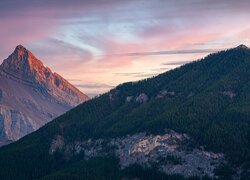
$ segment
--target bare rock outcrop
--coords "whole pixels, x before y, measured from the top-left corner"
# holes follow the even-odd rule
[[[180,174],[187,178],[195,176],[202,177],[207,176],[213,178],[215,177],[214,170],[222,164],[226,162],[223,154],[206,151],[202,148],[198,147],[194,147],[191,145],[192,139],[187,134],[179,133],[168,129],[165,134],[157,135],[142,133],[133,134],[117,138],[105,139],[92,139],[74,142],[75,143],[65,144],[63,148],[60,138],[56,137],[51,143],[50,149],[53,149],[56,145],[57,150],[64,149],[70,149],[71,151],[62,151],[66,159],[70,156],[76,155],[82,152],[85,159],[89,159],[93,157],[97,157],[109,155],[113,155],[118,158],[122,169],[134,164],[138,164],[145,167],[156,167],[158,170],[167,174]],[[51,151],[50,151],[51,156],[55,151]]]
[[[230,91],[225,91],[224,90],[223,95],[229,97],[231,99],[235,97],[236,95],[234,92]]]
[[[172,97],[176,94],[174,93],[176,92],[172,91],[163,90],[159,92],[156,98],[161,98],[168,97]]]
[[[144,93],[142,93],[136,97],[136,102],[140,103],[144,103],[148,101],[148,96]]]

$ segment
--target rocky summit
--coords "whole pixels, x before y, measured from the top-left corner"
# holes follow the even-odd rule
[[[37,129],[46,123],[75,106],[89,99],[87,95],[84,94],[58,74],[53,72],[34,56],[31,52],[21,45],[18,45],[10,56],[6,59],[3,62],[0,66],[0,146],[16,140]]]

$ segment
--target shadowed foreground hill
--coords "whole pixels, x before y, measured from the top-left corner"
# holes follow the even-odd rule
[[[181,179],[181,176],[167,175],[155,164],[143,167],[131,164],[120,170],[123,162],[121,157],[110,154],[114,145],[121,149],[120,142],[130,142],[137,137],[150,138],[158,134],[157,139],[165,137],[169,138],[168,134],[164,135],[166,129],[171,129],[179,133],[170,133],[171,137],[177,137],[172,143],[176,143],[176,139],[182,142],[189,137],[193,139],[189,144],[189,151],[195,152],[196,146],[207,151],[219,152],[225,154],[225,163],[214,170],[215,177],[234,178],[241,176],[243,179],[249,177],[250,139],[250,49],[242,45],[236,48],[209,55],[203,59],[183,66],[155,77],[137,82],[124,83],[107,93],[82,104],[46,125],[46,126],[14,143],[0,149],[0,176],[4,179],[14,179],[18,177],[22,179],[34,179],[39,178],[48,179],[120,179],[124,177],[146,179]],[[185,164],[185,162],[174,157],[166,156],[167,161],[173,164]],[[135,135],[144,131],[149,135]],[[138,153],[145,150],[136,148]],[[162,162],[161,158],[155,162]],[[184,177],[190,177],[183,173]],[[96,150],[101,147],[101,151]],[[202,173],[197,175],[202,177]]]

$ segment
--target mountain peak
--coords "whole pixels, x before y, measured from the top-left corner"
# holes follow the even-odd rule
[[[28,50],[22,45],[17,45],[15,49],[18,50]]]
[[[28,58],[30,56],[34,56],[30,51],[23,46],[22,45],[18,45],[18,47],[17,45],[13,53],[11,54],[14,54],[16,56],[16,60],[20,60],[21,59]],[[19,57],[22,57],[24,56],[26,57],[22,58]]]
[[[3,62],[1,66],[1,69],[11,74],[21,76],[19,75],[24,75],[28,73],[34,72],[34,70],[43,69],[43,63],[39,60],[27,49],[23,46],[21,45],[17,45],[13,53],[6,59]]]
[[[44,66],[42,62],[38,59],[27,49],[21,45],[17,45],[13,53],[6,59],[3,62],[0,66],[0,69],[2,73],[9,77],[17,79],[18,81],[22,81],[27,83],[31,83],[34,86],[38,87],[38,89],[43,89],[54,96],[59,97],[56,99],[60,99],[68,104],[73,106],[89,98],[68,82],[63,78],[55,73],[52,72],[49,67]],[[63,97],[63,95],[68,96],[68,98]]]
[[[0,66],[0,146],[10,141],[16,140],[25,135],[40,127],[50,120],[65,112],[71,108],[89,99],[88,97],[67,81],[62,77],[53,72],[47,67],[28,50],[23,45],[18,45],[10,55],[3,62]]]
[[[237,45],[236,49],[249,49],[246,45],[242,44],[238,46]]]

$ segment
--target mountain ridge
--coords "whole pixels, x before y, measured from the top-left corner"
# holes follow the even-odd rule
[[[44,66],[42,62],[34,56],[31,52],[21,45],[18,45],[10,56],[4,60],[0,67],[0,90],[1,94],[0,103],[0,135],[0,145],[4,144],[10,141],[14,141],[27,134],[37,129],[52,119],[73,107],[89,99],[87,95],[84,94],[68,82],[57,73],[53,73],[49,68]]]
[[[250,160],[250,125],[249,120],[250,110],[250,50],[243,48],[234,48],[209,55],[204,58],[151,78],[135,82],[124,83],[104,94],[78,106],[52,121],[37,131],[23,138],[19,142],[0,148],[0,176],[13,179],[17,176],[28,179],[42,178],[47,179],[54,179],[58,177],[62,179],[76,178],[81,179],[119,179],[126,178],[131,179],[135,178],[144,179],[183,179],[182,177],[194,178],[245,179],[249,178]],[[19,167],[25,162],[26,168]],[[104,172],[103,167],[109,167]],[[175,172],[180,175],[174,176]],[[215,164],[211,159],[216,160]]]
[[[56,92],[63,90],[63,91],[67,91],[68,94],[73,94],[80,97],[82,99],[88,99],[88,97],[82,93],[76,88],[63,78],[57,73],[56,72],[52,72],[50,68],[44,66],[42,62],[35,57],[31,52],[21,45],[18,45],[15,49],[13,53],[6,59],[3,62],[0,66],[0,69],[6,73],[12,75],[12,76],[24,81],[32,83],[36,83],[44,88],[52,94],[59,97],[63,100],[61,96],[63,95],[59,94],[54,94]],[[70,99],[65,101],[71,105],[75,105],[80,103],[81,102],[76,99]],[[57,89],[54,93],[52,89]]]

